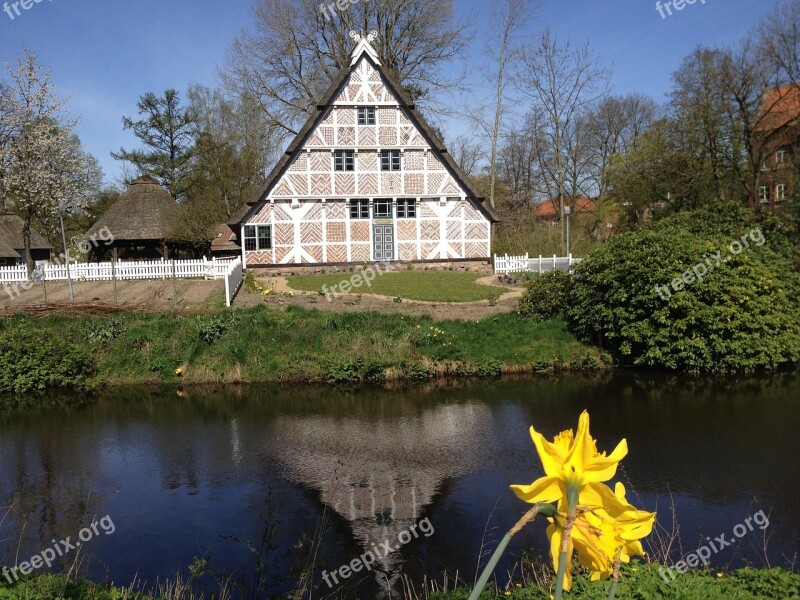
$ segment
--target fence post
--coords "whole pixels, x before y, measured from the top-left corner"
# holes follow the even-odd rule
[[[117,284],[116,270],[117,256],[117,249],[115,246],[112,251],[112,277],[114,297],[114,303],[118,303]]]

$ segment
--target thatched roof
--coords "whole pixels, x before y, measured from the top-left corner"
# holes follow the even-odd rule
[[[172,228],[179,219],[179,206],[166,190],[153,177],[145,176],[135,180],[128,189],[85,234],[83,239],[88,240],[105,228],[111,232],[115,241],[139,240],[162,240],[169,239]]]
[[[0,251],[7,253],[9,248],[12,252],[17,251],[15,255],[5,254],[0,254],[0,257],[7,258],[18,258],[20,254],[24,249],[24,239],[22,233],[24,222],[19,216],[11,213],[0,213]],[[52,250],[51,244],[40,234],[35,229],[31,229],[31,250]]]
[[[14,259],[18,259],[22,256],[17,252],[2,239],[0,239],[0,258],[6,259],[9,258]]]

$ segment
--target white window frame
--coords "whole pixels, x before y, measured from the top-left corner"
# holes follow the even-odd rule
[[[274,242],[272,234],[272,225],[264,224],[253,224],[249,225],[244,225],[243,232],[244,237],[242,241],[242,247],[247,252],[256,252],[272,250],[274,246]],[[267,230],[267,236],[269,241],[267,247],[261,247],[262,236],[261,234],[263,230]],[[253,241],[255,247],[251,249],[248,249],[248,241]],[[254,235],[248,235],[250,228]]]

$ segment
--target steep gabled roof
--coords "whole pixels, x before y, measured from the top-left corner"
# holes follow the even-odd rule
[[[592,213],[597,209],[596,201],[585,196],[571,198],[569,197],[565,198],[566,205],[570,207],[574,213]],[[534,210],[536,216],[540,218],[560,218],[559,204],[557,198],[553,198],[544,201],[537,205]]]
[[[123,194],[84,235],[84,240],[88,240],[92,235],[96,235],[105,228],[109,229],[115,240],[161,240],[168,239],[172,228],[179,217],[179,206],[166,189],[151,177],[145,176],[134,180],[128,191]]]
[[[220,224],[215,227],[212,237],[211,246],[211,252],[220,251],[237,251],[242,249],[238,242],[236,233],[231,228],[228,224]]]
[[[2,213],[0,216],[0,241],[5,243],[12,251],[24,249],[24,239],[22,233],[24,222],[19,216],[11,213]],[[31,230],[31,250],[52,250],[51,244],[40,234],[33,228]],[[5,258],[12,258],[12,256],[2,256]]]
[[[757,126],[757,130],[764,132],[775,131],[797,123],[800,118],[800,85],[792,84],[766,90],[763,96],[761,107],[761,119]]]
[[[480,210],[494,223],[500,220],[496,213],[486,204],[484,198],[451,156],[439,136],[418,111],[414,102],[393,75],[385,69],[378,59],[373,47],[363,38],[354,52],[351,64],[344,67],[334,79],[313,113],[308,118],[303,126],[270,173],[264,183],[254,195],[231,220],[230,227],[237,229],[253,208],[267,197],[274,186],[286,171],[295,155],[303,148],[309,137],[325,117],[327,110],[331,108],[350,76],[362,59],[368,61],[379,72],[387,86],[397,99],[400,107],[406,111],[410,120],[422,133],[428,143],[445,165],[448,171],[476,202]]]

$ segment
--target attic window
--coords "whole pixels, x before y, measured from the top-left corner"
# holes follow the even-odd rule
[[[376,125],[376,112],[375,107],[358,107],[358,125],[363,126],[372,125]]]

